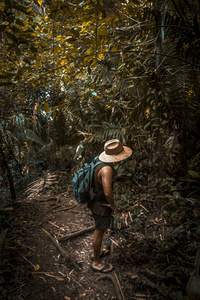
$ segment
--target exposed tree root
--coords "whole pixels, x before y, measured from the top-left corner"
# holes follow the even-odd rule
[[[115,277],[111,276],[113,275],[107,274],[103,275],[98,277],[97,280],[110,279],[113,283],[115,287],[118,299],[121,300],[125,300],[125,297],[122,291],[121,286],[119,282],[118,278],[115,272],[114,271]]]
[[[43,230],[49,237],[55,245],[58,250],[59,250],[63,257],[71,261],[76,268],[80,269],[80,268],[72,259],[70,255],[70,254],[67,253],[61,246],[56,238],[52,237],[50,233],[44,229]]]
[[[118,285],[121,295],[123,300],[125,300],[125,297],[120,284],[118,277],[115,271],[112,273],[114,273],[116,281]]]
[[[79,231],[74,232],[65,236],[59,238],[58,241],[62,241],[78,236],[82,234],[86,233],[95,229],[95,226],[93,225],[87,228],[84,228]]]
[[[69,207],[58,210],[55,210],[55,208],[54,208],[55,212],[60,212],[69,210],[77,206],[79,204],[74,204],[76,205],[73,205]]]
[[[41,202],[56,201],[57,199],[57,197],[55,196],[51,197],[46,197],[48,198],[44,197],[34,197],[34,199],[40,202]]]

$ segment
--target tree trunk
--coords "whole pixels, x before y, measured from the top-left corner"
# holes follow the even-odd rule
[[[157,174],[159,179],[162,181],[163,177],[163,166],[164,168],[163,159],[163,143],[161,122],[162,118],[162,108],[161,104],[162,102],[161,93],[161,84],[162,68],[161,70],[162,64],[162,38],[164,38],[164,30],[161,26],[163,23],[164,7],[163,0],[162,0],[160,1],[159,1],[154,4],[157,11],[156,30],[155,53],[156,51],[155,64],[155,95],[156,115],[158,128],[157,131],[157,137],[156,150],[158,154],[158,172]],[[159,180],[157,187],[157,191],[160,196],[162,192],[160,185],[161,182]],[[158,200],[158,206],[163,206],[160,202],[160,200]]]
[[[1,139],[0,150],[0,154],[2,157],[2,161],[4,169],[5,170],[7,171],[7,176],[10,188],[10,191],[12,203],[13,205],[13,203],[16,199],[16,193],[15,189],[14,182],[11,170],[10,169],[9,165],[6,159],[3,149],[2,140],[2,136]]]

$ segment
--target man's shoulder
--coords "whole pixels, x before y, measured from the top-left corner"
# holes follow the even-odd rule
[[[112,166],[105,163],[103,163],[100,170],[101,173],[113,173],[113,167]]]

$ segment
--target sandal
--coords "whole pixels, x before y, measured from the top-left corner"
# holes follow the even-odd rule
[[[104,265],[102,268],[98,269],[97,269],[92,266],[91,265],[91,269],[95,272],[108,273],[113,271],[114,269],[115,268],[111,265]]]

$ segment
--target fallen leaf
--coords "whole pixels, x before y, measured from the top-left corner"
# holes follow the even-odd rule
[[[133,243],[129,243],[127,246],[129,249]]]
[[[35,267],[35,270],[38,271],[40,269],[40,265],[37,264]]]
[[[64,296],[64,299],[67,300],[71,300],[71,297]]]

